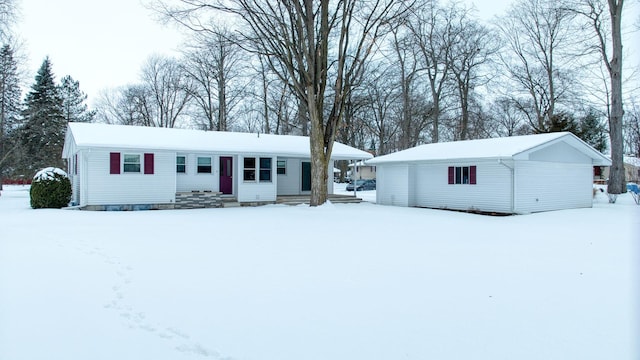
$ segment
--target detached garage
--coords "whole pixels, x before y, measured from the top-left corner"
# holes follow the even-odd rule
[[[384,205],[409,206],[458,210],[518,214],[575,208],[592,207],[593,166],[611,166],[609,159],[569,132],[545,134],[428,144],[368,160],[365,164],[377,166],[377,203]]]

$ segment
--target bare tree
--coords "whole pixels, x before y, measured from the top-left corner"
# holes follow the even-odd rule
[[[389,74],[391,65],[384,71],[370,74],[366,83],[367,108],[365,112],[366,116],[369,121],[365,121],[365,125],[369,131],[376,139],[378,146],[378,155],[383,155],[389,153],[393,150],[399,150],[399,147],[395,140],[400,130],[400,121],[397,121],[403,112],[402,107],[397,105],[402,96],[397,86],[393,86],[395,78],[395,74]]]
[[[17,17],[17,9],[15,0],[0,0],[0,41],[5,42],[10,36],[12,32],[12,27]]]
[[[461,140],[466,140],[480,135],[471,136],[469,129],[472,120],[470,114],[474,89],[486,84],[489,78],[489,72],[482,68],[491,63],[492,57],[498,50],[497,43],[487,28],[471,18],[467,9],[461,8],[454,12],[457,16],[453,21],[452,32],[454,41],[448,53],[449,57],[450,71],[458,96],[460,115],[455,138]],[[477,122],[475,127],[478,131],[482,126]],[[481,119],[481,116],[475,116],[476,120]]]
[[[526,113],[535,132],[548,132],[548,127],[555,115],[559,105],[574,98],[568,95],[577,82],[571,73],[576,57],[576,43],[581,40],[577,35],[573,21],[575,13],[566,9],[564,5],[553,0],[521,0],[513,4],[507,14],[499,19],[498,26],[505,44],[511,51],[509,55],[503,53],[502,61],[509,75],[516,87],[516,95],[512,96],[522,111]],[[519,90],[523,96],[517,96]]]
[[[245,67],[242,63],[244,54],[237,41],[237,36],[228,28],[213,24],[209,33],[195,33],[195,42],[185,53],[185,61],[183,70],[192,81],[191,94],[203,116],[196,117],[200,127],[210,130],[227,131],[229,127],[230,114],[235,106],[237,106],[244,92],[244,85],[240,83],[241,75]],[[198,120],[204,118],[204,122]]]
[[[103,90],[98,97],[96,104],[96,120],[103,123],[126,125],[149,126],[154,126],[155,110],[151,103],[151,96],[147,87],[138,84],[125,86],[114,90]]]
[[[390,45],[391,49],[389,72],[395,74],[397,80],[386,84],[378,84],[383,87],[395,86],[399,88],[399,100],[400,108],[398,120],[398,142],[394,148],[398,150],[403,150],[417,145],[422,134],[426,127],[431,124],[431,109],[427,110],[426,115],[420,105],[425,103],[423,92],[419,91],[418,83],[424,70],[421,66],[420,51],[416,50],[414,34],[405,32],[407,26],[393,26]]]
[[[142,69],[142,84],[146,89],[145,95],[149,95],[150,98],[141,98],[150,102],[149,107],[153,107],[155,116],[151,122],[144,125],[148,126],[174,128],[179,120],[191,98],[192,90],[191,80],[185,75],[183,68],[175,58],[154,55],[149,57]]]
[[[452,26],[451,22],[458,16],[448,11],[457,11],[455,7],[446,10],[440,6],[437,0],[428,0],[416,7],[414,12],[408,18],[407,25],[411,31],[422,56],[422,70],[426,75],[432,103],[431,111],[432,127],[431,142],[440,142],[440,124],[442,115],[444,111],[444,99],[446,94],[450,70],[449,53],[453,45]]]
[[[587,17],[596,36],[596,47],[609,75],[610,87],[610,94],[608,104],[609,132],[611,144],[611,156],[612,162],[607,190],[611,194],[619,194],[626,191],[623,157],[624,148],[623,129],[623,119],[624,111],[623,107],[622,76],[622,62],[623,58],[622,47],[622,11],[625,0],[610,0],[606,2],[602,0],[583,0],[574,10]]]
[[[397,0],[349,0],[339,1],[287,0],[275,2],[266,0],[236,0],[212,2],[199,0],[180,0],[181,6],[172,8],[164,6],[165,14],[191,28],[202,30],[201,16],[207,16],[209,11],[217,10],[236,15],[250,30],[244,32],[246,48],[256,53],[263,54],[283,81],[287,81],[306,110],[310,123],[311,163],[311,205],[316,206],[325,203],[327,199],[327,185],[329,162],[337,129],[342,119],[349,84],[355,84],[362,74],[366,60],[370,57],[390,16],[394,16],[406,4]]]
[[[624,136],[625,147],[628,153],[640,158],[640,107],[637,103],[632,103],[631,107],[625,113]]]

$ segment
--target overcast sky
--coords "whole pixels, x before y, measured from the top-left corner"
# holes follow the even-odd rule
[[[147,9],[137,0],[106,0],[102,1],[88,0],[21,0],[21,17],[17,32],[25,42],[24,51],[29,59],[30,84],[45,57],[49,56],[57,80],[68,74],[81,83],[79,87],[93,99],[100,90],[136,82],[142,65],[148,56],[154,53],[168,53],[177,48],[181,40],[180,33],[171,27],[164,27],[153,19],[153,13]]]
[[[175,27],[162,25],[153,19],[154,13],[143,6],[141,0],[19,0],[21,8],[21,18],[17,28],[19,36],[25,41],[24,51],[29,60],[28,81],[29,87],[39,67],[46,56],[50,57],[57,80],[68,74],[79,82],[81,90],[88,94],[90,102],[97,97],[101,90],[137,82],[142,65],[149,55],[156,53],[169,55],[177,49],[183,38]],[[503,12],[511,0],[465,0],[471,4],[475,4],[480,16],[487,19]]]

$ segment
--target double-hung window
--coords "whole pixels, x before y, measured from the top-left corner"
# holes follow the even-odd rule
[[[280,175],[286,175],[286,160],[277,160],[277,174]]]
[[[271,182],[272,180],[272,169],[271,167],[272,163],[272,159],[270,158],[260,158],[260,182]]]
[[[244,158],[243,180],[246,181],[255,181],[256,179],[256,159],[254,158]]]
[[[212,172],[212,168],[211,157],[198,157],[197,160],[197,172],[200,173],[210,173]]]
[[[140,155],[138,154],[123,154],[123,172],[126,173],[140,173],[141,167],[141,162]]]
[[[176,159],[176,172],[179,173],[186,173],[186,157],[184,156],[177,156]]]

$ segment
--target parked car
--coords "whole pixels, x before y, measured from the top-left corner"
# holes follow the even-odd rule
[[[376,188],[376,182],[375,180],[367,179],[362,179],[358,180],[355,180],[355,186],[353,181],[346,186],[346,191],[354,191],[354,186],[356,191],[369,190],[375,190]]]

